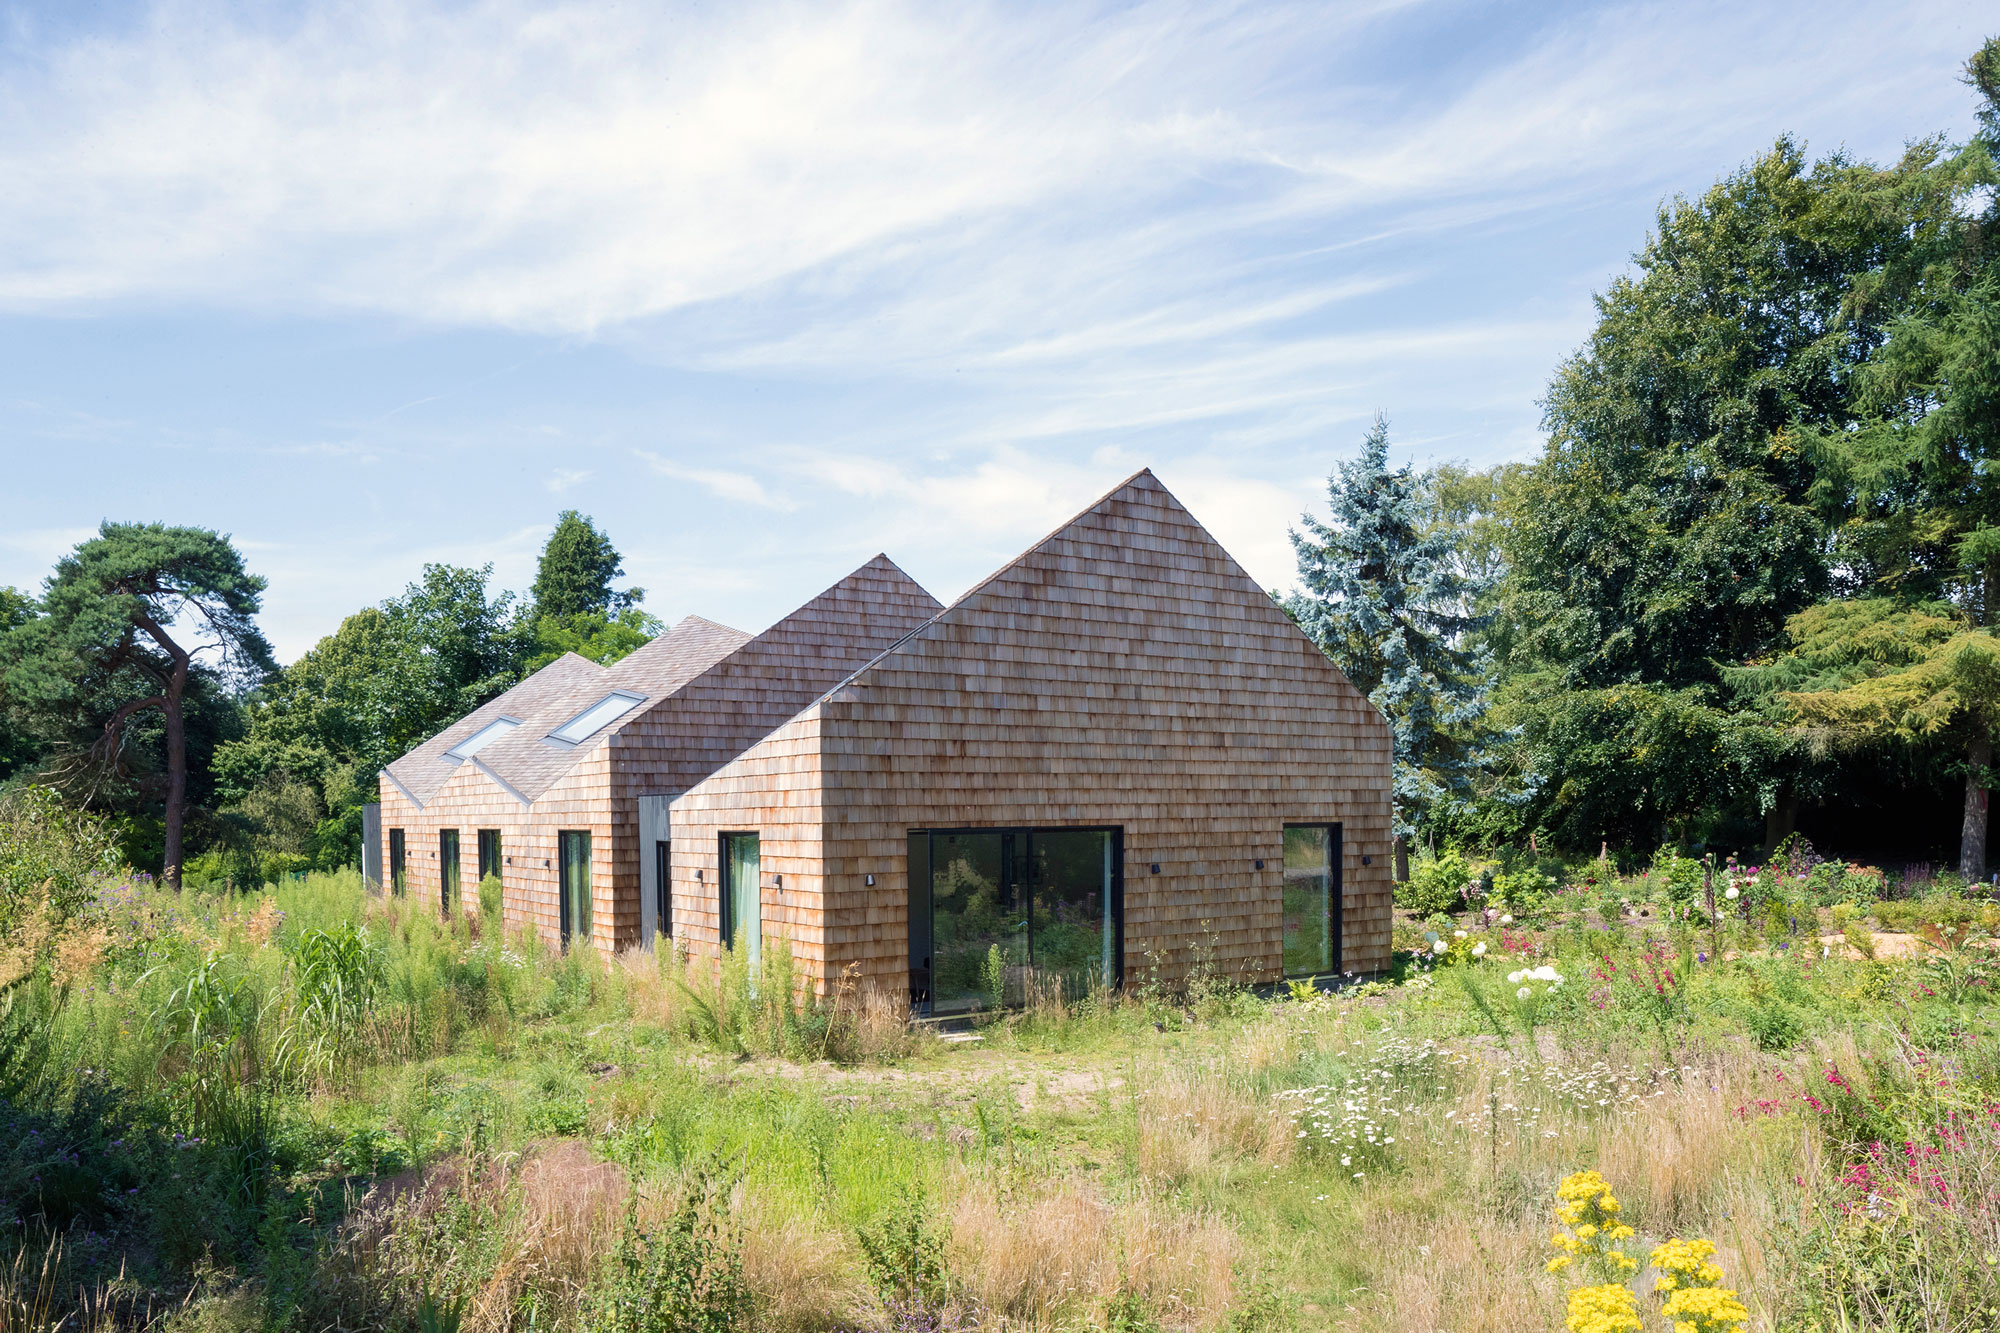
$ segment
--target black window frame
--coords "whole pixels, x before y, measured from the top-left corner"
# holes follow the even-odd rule
[[[733,950],[735,946],[733,912],[735,897],[738,887],[733,883],[732,862],[729,845],[731,839],[747,837],[758,839],[760,873],[761,877],[761,831],[745,829],[719,832],[717,840],[718,857],[717,894],[719,937],[723,950]],[[751,887],[759,896],[759,917],[761,923],[761,883]]]
[[[476,831],[479,880],[482,881],[490,875],[504,880],[502,830],[495,828],[481,828]]]
[[[1111,908],[1113,929],[1114,989],[1122,989],[1126,980],[1124,825],[1115,824],[992,826],[951,826],[907,830],[906,881],[908,927],[910,939],[911,1001],[914,1008],[925,1014],[931,1013],[931,979],[934,972],[931,945],[934,940],[930,839],[939,836],[996,834],[1002,836],[1002,860],[1009,873],[1021,873],[1023,895],[1028,911],[1029,966],[1034,967],[1033,857],[1031,840],[1036,833],[1108,833],[1112,839]],[[914,872],[916,839],[925,840],[921,882]],[[925,913],[915,910],[920,881]]]
[[[407,850],[405,829],[392,827],[389,831],[389,876],[392,895],[401,896],[407,891]]]
[[[1285,821],[1281,829],[1320,829],[1326,833],[1329,876],[1329,930],[1331,937],[1331,969],[1325,973],[1318,970],[1295,974],[1284,969],[1282,927],[1280,938],[1280,969],[1286,980],[1308,980],[1323,976],[1340,976],[1344,970],[1344,833],[1341,821],[1301,821]],[[1284,864],[1281,830],[1280,854],[1278,858],[1281,918]]]
[[[575,939],[590,940],[594,934],[594,900],[586,912],[579,914],[576,909],[575,888],[571,881],[569,846],[571,839],[582,838],[584,847],[583,864],[589,867],[594,851],[591,829],[565,829],[557,831],[558,919],[560,943],[566,950]],[[580,916],[583,929],[579,932],[573,929]],[[594,895],[594,882],[591,888]]]
[[[655,937],[673,939],[671,867],[671,839],[655,840],[655,904],[656,908]]]
[[[440,914],[448,918],[454,906],[454,900],[462,901],[460,850],[460,830],[454,827],[439,829],[440,893]]]

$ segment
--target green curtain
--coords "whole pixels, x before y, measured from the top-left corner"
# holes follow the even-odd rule
[[[753,969],[759,964],[761,956],[761,913],[760,840],[757,834],[740,834],[729,837],[729,871],[732,948],[747,949],[747,959]]]

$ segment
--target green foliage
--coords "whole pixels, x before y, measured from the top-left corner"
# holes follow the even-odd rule
[[[687,1173],[676,1209],[664,1226],[656,1230],[640,1227],[635,1212],[628,1212],[623,1235],[614,1256],[611,1280],[594,1313],[591,1326],[612,1333],[732,1333],[748,1325],[752,1311],[751,1295],[743,1275],[740,1236],[726,1209],[732,1181],[711,1165],[698,1165]]]
[[[1461,560],[1454,536],[1440,524],[1435,477],[1389,466],[1386,421],[1378,416],[1356,461],[1339,463],[1328,482],[1330,522],[1304,517],[1304,532],[1291,533],[1303,591],[1286,601],[1286,610],[1356,686],[1385,713],[1393,732],[1395,801],[1399,835],[1413,836],[1419,812],[1471,793],[1471,777],[1483,731],[1489,664],[1466,650],[1464,639],[1487,622],[1473,607],[1489,592],[1476,567]]]
[[[1455,911],[1462,899],[1463,890],[1473,877],[1469,864],[1459,852],[1448,849],[1413,865],[1409,882],[1396,886],[1397,905],[1424,916]]]
[[[0,794],[0,939],[10,935],[30,913],[49,915],[57,926],[85,912],[94,900],[104,877],[116,871],[119,865],[115,841],[105,820],[70,808],[50,789],[26,785]]]
[[[1657,890],[1665,903],[1682,916],[1696,906],[1701,898],[1704,885],[1703,865],[1693,858],[1680,855],[1672,846],[1662,846],[1654,855],[1650,873]]]
[[[662,632],[665,626],[655,617],[633,606],[613,612],[591,611],[564,617],[541,615],[532,620],[532,644],[523,669],[531,672],[570,652],[606,666],[625,657]]]
[[[611,581],[623,575],[621,556],[589,518],[574,510],[563,511],[541,554],[533,590],[535,617],[566,621],[576,617],[622,610],[633,606],[645,596],[642,589],[613,590]]]
[[[893,1310],[938,1311],[946,1304],[950,1290],[945,1231],[936,1217],[928,1197],[921,1189],[909,1188],[900,1193],[879,1215],[859,1228],[856,1236],[871,1283],[878,1297]]]
[[[1554,879],[1534,866],[1527,866],[1520,869],[1495,876],[1492,897],[1497,905],[1513,916],[1525,919],[1540,917],[1559,887]]]

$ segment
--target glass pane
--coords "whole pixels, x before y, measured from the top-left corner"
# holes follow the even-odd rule
[[[760,842],[757,834],[742,834],[729,836],[729,877],[731,921],[731,948],[747,949],[749,962],[754,968],[761,958],[761,891]]]
[[[591,935],[592,903],[590,858],[591,852],[591,834],[586,831],[564,832],[559,835],[562,868],[563,910],[566,935],[578,938],[587,938]]]
[[[1112,845],[1109,831],[1039,831],[1030,835],[1031,857],[1033,961],[1036,972],[1045,981],[1060,979],[1064,996],[1073,999],[1095,987],[1116,985],[1115,933],[1111,897]]]
[[[602,727],[629,711],[641,701],[637,696],[613,693],[550,734],[557,739],[574,743],[581,742]]]
[[[1283,909],[1283,963],[1287,976],[1308,976],[1332,971],[1331,877],[1328,850],[1328,830],[1322,826],[1291,826],[1284,829]]]
[[[659,936],[671,938],[673,933],[672,908],[670,843],[664,840],[655,842],[655,866],[656,932]]]
[[[405,891],[405,835],[403,830],[397,829],[390,832],[390,870],[392,893],[401,894]]]
[[[1013,860],[1014,837],[997,833],[932,834],[932,887],[933,1013],[960,1012],[989,1005],[997,998],[1004,1004],[1021,999],[1021,981],[1029,956],[1027,912]],[[998,975],[990,974],[989,960],[999,963]],[[1003,993],[996,998],[990,991],[996,981]]]
[[[488,724],[470,737],[454,746],[446,753],[450,756],[463,759],[470,758],[487,746],[509,733],[520,724],[516,719],[502,718]]]
[[[457,830],[442,830],[440,834],[440,860],[441,866],[440,897],[441,909],[448,911],[459,899],[459,836]]]

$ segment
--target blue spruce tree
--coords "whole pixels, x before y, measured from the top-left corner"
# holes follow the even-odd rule
[[[1387,718],[1393,731],[1395,808],[1398,836],[1412,838],[1422,812],[1470,793],[1472,777],[1480,762],[1491,662],[1467,643],[1490,619],[1476,610],[1488,586],[1462,572],[1452,533],[1440,524],[1432,474],[1389,466],[1387,421],[1378,415],[1357,460],[1338,463],[1328,482],[1330,522],[1303,515],[1304,532],[1292,531],[1302,589],[1285,600],[1286,610]]]

